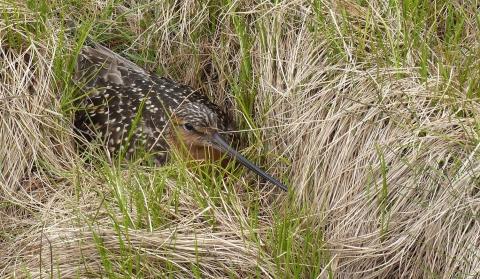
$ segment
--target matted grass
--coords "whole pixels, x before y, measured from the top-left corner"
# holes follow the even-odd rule
[[[480,274],[480,214],[479,105],[480,63],[478,49],[480,35],[478,2],[422,1],[385,2],[379,1],[79,1],[0,1],[0,278],[409,278],[478,278]],[[177,159],[161,168],[149,167],[148,159],[122,164],[92,145],[85,153],[77,152],[72,125],[77,93],[71,81],[73,59],[87,34],[139,65],[199,89],[238,120],[245,155],[291,188],[289,194],[279,191],[243,168],[216,169],[198,176],[184,166],[188,163]],[[76,38],[65,37],[66,19],[78,23]]]

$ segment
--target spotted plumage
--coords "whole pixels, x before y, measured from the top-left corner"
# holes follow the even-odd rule
[[[78,131],[89,140],[100,140],[111,153],[123,152],[127,159],[133,155],[137,147],[141,146],[151,153],[156,164],[161,165],[167,161],[172,147],[186,147],[192,158],[204,160],[211,155],[216,161],[227,154],[284,190],[287,188],[254,165],[229,146],[234,140],[233,133],[236,129],[236,124],[228,115],[201,93],[169,79],[147,71],[97,43],[83,47],[76,61],[74,79],[83,97],[75,119],[75,125]]]
[[[92,139],[98,136],[107,146],[109,151],[116,152],[126,149],[125,156],[129,158],[137,146],[143,146],[148,151],[154,153],[154,161],[158,164],[163,164],[167,159],[169,147],[168,139],[176,137],[173,124],[181,125],[188,123],[201,130],[211,126],[221,132],[232,131],[236,129],[235,123],[216,105],[209,101],[207,97],[189,87],[147,71],[98,44],[92,47],[87,46],[82,49],[77,59],[75,71],[75,80],[81,85],[82,91],[86,96],[83,101],[76,117],[75,125],[87,138]],[[232,140],[232,135],[223,134],[228,140]]]

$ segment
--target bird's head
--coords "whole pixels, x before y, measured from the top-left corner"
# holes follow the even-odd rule
[[[204,161],[217,162],[221,160],[222,166],[226,166],[231,159],[235,159],[242,164],[262,177],[279,187],[283,190],[288,191],[287,187],[273,178],[236,151],[232,146],[236,146],[236,140],[233,132],[238,129],[234,121],[218,107],[210,103],[194,102],[185,102],[178,107],[171,115],[171,126],[168,138],[171,144],[179,150],[186,150],[191,158]]]

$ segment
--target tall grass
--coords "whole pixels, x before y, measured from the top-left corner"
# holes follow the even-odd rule
[[[476,2],[426,1],[153,1],[0,1],[0,278],[459,278],[477,278],[480,274],[480,244],[479,219],[480,199],[478,138],[480,107],[478,103],[480,67],[478,58],[479,16]],[[244,154],[292,189],[285,194],[243,168],[210,166],[206,168],[172,153],[173,161],[161,167],[154,167],[145,153],[139,153],[135,160],[125,162],[91,143],[86,150],[78,150],[72,125],[79,94],[71,81],[74,59],[87,35],[143,67],[199,89],[237,120]],[[66,37],[67,19],[76,21],[76,38]]]

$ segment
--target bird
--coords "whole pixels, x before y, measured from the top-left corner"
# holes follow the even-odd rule
[[[110,153],[122,153],[126,159],[130,159],[138,147],[143,147],[151,154],[155,165],[162,165],[171,159],[171,148],[184,148],[193,159],[206,160],[212,159],[216,162],[225,162],[226,158],[235,160],[284,191],[289,191],[285,185],[272,177],[234,149],[235,141],[234,132],[238,129],[235,121],[217,105],[213,103],[202,93],[188,86],[144,69],[113,51],[89,38],[76,57],[73,78],[80,92],[79,108],[75,113],[74,125],[78,133],[89,141],[99,140]]]

